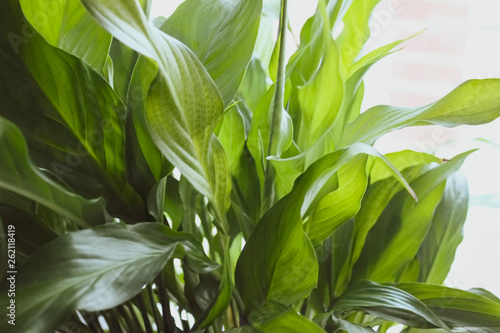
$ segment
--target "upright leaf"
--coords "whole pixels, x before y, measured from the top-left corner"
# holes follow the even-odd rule
[[[395,282],[404,268],[415,256],[429,229],[436,208],[441,200],[447,178],[457,171],[471,151],[459,155],[447,162],[429,171],[411,183],[419,198],[417,203],[403,191],[395,196],[385,209],[374,228],[370,231],[361,256],[355,268],[357,278],[366,278],[380,282]]]
[[[215,0],[187,0],[182,3],[170,17],[160,26],[161,30],[184,43],[196,54],[216,84],[221,94],[226,107],[230,104],[239,87],[251,58],[257,36],[262,9],[262,0],[231,0],[227,1]]]
[[[419,281],[435,284],[442,284],[448,274],[454,259],[456,250],[463,238],[463,228],[466,218],[468,207],[468,187],[465,177],[460,173],[448,178],[442,200],[436,209],[431,225],[426,237],[419,250],[418,257],[420,264],[420,276]]]
[[[152,85],[147,98],[146,119],[148,129],[156,145],[172,164],[203,194],[208,197],[214,207],[217,218],[216,222],[221,229],[225,231],[225,212],[229,209],[231,182],[227,159],[222,146],[213,133],[214,128],[222,120],[223,104],[220,95],[213,81],[195,55],[184,45],[175,39],[161,32],[148,21],[136,0],[103,1],[91,0],[82,0],[84,4],[90,12],[104,27],[125,44],[155,61],[158,67],[159,73]]]
[[[64,171],[70,172],[72,167],[77,167],[87,157],[94,166],[94,172],[102,177],[110,194],[109,203],[111,212],[125,218],[138,218],[142,212],[142,203],[136,192],[127,182],[125,166],[125,146],[124,125],[125,107],[102,76],[79,59],[47,44],[41,37],[35,36],[23,50],[23,55],[29,69],[44,92],[54,107],[57,114],[46,116],[58,117],[78,141],[78,146],[68,148],[75,155],[75,161],[66,156],[66,166]]]

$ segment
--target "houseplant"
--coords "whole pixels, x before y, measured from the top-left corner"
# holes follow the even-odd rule
[[[262,20],[277,14],[263,10],[262,0],[186,0],[171,17],[149,20],[149,0],[94,0],[45,2],[34,0],[8,0],[2,11],[2,75],[0,133],[2,145],[0,171],[1,222],[5,233],[1,305],[11,316],[0,324],[1,332],[182,332],[334,332],[384,332],[395,323],[407,325],[407,330],[494,332],[500,329],[500,299],[482,289],[463,291],[442,286],[462,234],[449,232],[462,229],[467,207],[467,182],[456,172],[470,151],[448,160],[410,150],[383,156],[371,146],[381,135],[404,126],[478,124],[489,122],[500,115],[499,79],[467,81],[437,102],[418,108],[381,106],[359,113],[364,90],[362,77],[372,64],[391,53],[401,40],[359,57],[369,35],[368,18],[377,1],[319,1],[317,11],[303,26],[297,52],[285,63],[287,0],[281,2],[279,35],[273,52],[267,55],[255,46]],[[335,40],[330,32],[343,21],[343,31]]]

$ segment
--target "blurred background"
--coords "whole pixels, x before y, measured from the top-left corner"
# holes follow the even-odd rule
[[[424,32],[403,44],[403,49],[382,60],[369,71],[365,79],[365,98],[362,110],[381,104],[408,106],[418,106],[427,104],[442,97],[465,80],[474,79],[500,77],[500,0],[381,0],[373,13],[370,26],[372,34],[364,53],[399,39],[408,37],[418,32]],[[471,198],[463,242],[458,249],[451,271],[445,283],[450,286],[465,289],[482,286],[500,297],[500,119],[490,124],[478,126],[462,126],[450,129],[436,126],[414,127],[394,132],[379,139],[375,145],[378,150],[385,153],[407,149],[432,153],[444,159],[473,148],[481,148],[469,157],[462,168],[468,179]],[[299,36],[302,25],[315,11],[317,0],[289,0],[289,12],[290,24],[295,36]],[[169,16],[182,1],[178,0],[154,0],[150,17]],[[290,34],[287,52],[289,56],[295,51],[294,36]],[[279,6],[279,0],[264,1],[267,7]],[[277,20],[273,28],[273,33],[278,30]]]

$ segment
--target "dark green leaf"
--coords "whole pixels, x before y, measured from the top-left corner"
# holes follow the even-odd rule
[[[436,285],[417,283],[403,283],[401,284],[391,284],[394,286],[412,295],[420,300],[440,317],[444,322],[453,327],[500,327],[500,302],[489,297],[482,296],[476,293]]]
[[[59,327],[74,309],[89,311],[98,311],[114,307],[126,301],[141,291],[144,285],[154,279],[172,256],[179,258],[185,255],[190,260],[191,266],[202,274],[213,270],[218,266],[204,255],[202,246],[189,234],[176,232],[161,224],[153,223],[143,223],[132,225],[113,223],[91,229],[66,234],[43,247],[19,267],[16,279],[16,332],[49,332]],[[4,281],[0,288],[3,294],[7,293],[8,281]],[[1,331],[7,331],[7,321],[1,321],[0,326]],[[5,297],[1,300],[2,308],[6,307],[9,298]]]
[[[76,194],[70,192],[41,173],[31,161],[28,155],[26,143],[22,134],[18,128],[7,120],[0,118],[0,140],[3,144],[3,148],[0,153],[2,162],[0,165],[0,187],[8,190],[35,201],[52,209],[62,215],[71,219],[83,227],[104,223],[109,217],[106,212],[104,206],[103,199],[88,200]]]
[[[440,327],[444,329],[448,328],[439,317],[417,298],[406,292],[395,287],[382,285],[366,280],[361,280],[356,283],[335,302],[333,309],[335,313],[342,313],[357,309],[361,309],[378,317],[416,327]]]

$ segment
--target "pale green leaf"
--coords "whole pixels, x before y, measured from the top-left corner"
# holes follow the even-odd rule
[[[230,104],[239,87],[251,58],[257,36],[262,9],[262,0],[187,0],[182,3],[170,17],[160,26],[161,30],[184,43],[196,54],[216,84],[222,96],[225,107]]]
[[[45,40],[51,45],[66,51],[82,59],[98,71],[102,70],[106,62],[112,38],[111,34],[104,30],[85,9],[82,4],[78,1],[59,0],[47,2],[35,0],[21,0],[20,3],[25,16],[30,23]]]

